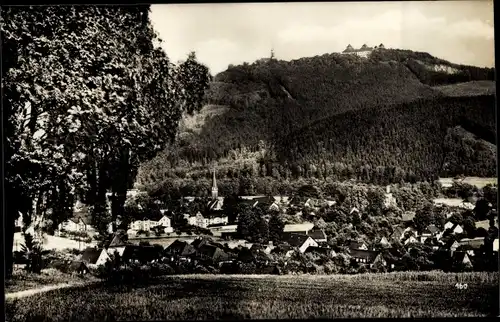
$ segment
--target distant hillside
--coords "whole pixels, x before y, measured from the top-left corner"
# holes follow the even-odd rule
[[[494,80],[494,70],[453,64],[424,53],[401,50],[386,49],[375,52],[367,59],[349,55],[331,54],[289,61],[270,60],[234,66],[216,76],[205,96],[206,105],[199,115],[185,119],[176,143],[158,157],[142,167],[140,181],[145,182],[157,182],[165,179],[208,175],[208,165],[217,164],[223,178],[236,178],[241,175],[282,177],[321,176],[362,177],[351,173],[362,166],[386,166],[405,175],[387,177],[417,180],[437,176],[444,163],[445,153],[450,157],[455,154],[444,147],[443,141],[450,129],[458,126],[484,140],[494,144],[494,98],[485,96],[478,88],[489,88],[486,94],[491,93],[493,87],[483,85]],[[318,143],[323,142],[322,151],[343,170],[333,170],[333,166],[322,165],[324,172],[305,169],[302,164],[312,156],[317,157]],[[469,167],[466,171],[492,174],[488,166]],[[447,174],[452,175],[459,168],[447,167]],[[490,121],[483,121],[483,115],[493,115]],[[480,160],[489,159],[482,149]],[[314,139],[303,139],[300,135],[308,135]],[[374,178],[363,176],[368,182]],[[463,114],[469,109],[474,112]],[[400,120],[400,127],[395,120]]]
[[[495,116],[495,96],[479,96],[468,98],[442,98],[435,100],[421,100],[390,107],[349,112],[322,120],[303,128],[280,140],[275,145],[281,162],[290,162],[298,165],[301,172],[306,171],[311,168],[327,168],[341,176],[356,177],[369,181],[373,180],[382,181],[371,176],[383,176],[385,180],[398,181],[410,181],[418,179],[436,179],[441,175],[451,176],[458,174],[484,176],[496,176]]]
[[[493,81],[470,81],[472,82],[458,83],[456,84],[437,86],[433,88],[439,91],[446,96],[460,97],[463,96],[493,95],[494,95],[496,91],[496,83]]]

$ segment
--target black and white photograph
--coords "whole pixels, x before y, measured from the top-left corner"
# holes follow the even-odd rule
[[[494,8],[492,0],[442,1],[278,2],[7,5],[1,6],[2,146],[5,321],[143,321],[299,319],[499,317],[499,253]]]

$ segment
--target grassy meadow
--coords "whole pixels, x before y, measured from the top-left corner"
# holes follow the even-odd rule
[[[84,277],[77,275],[63,273],[55,269],[46,269],[42,270],[41,274],[32,274],[20,269],[19,270],[15,270],[11,279],[5,281],[5,293],[11,293],[33,289],[34,289],[46,286],[64,283],[80,283],[86,281],[94,281],[98,279],[88,275]]]
[[[404,273],[317,276],[313,275],[289,276],[237,275],[189,275],[165,277],[148,286],[127,286],[107,287],[103,284],[70,289],[64,289],[15,300],[8,300],[6,304],[7,321],[100,321],[123,320],[178,320],[235,319],[337,318],[416,317],[469,317],[498,315],[498,273],[467,273],[449,274],[438,272]],[[458,289],[454,286],[458,282],[467,284],[467,289]]]

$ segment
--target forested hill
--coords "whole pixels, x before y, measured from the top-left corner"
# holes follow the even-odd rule
[[[221,169],[221,176],[237,176],[244,166],[235,164],[235,160],[247,160],[245,171],[267,176],[285,171],[291,177],[317,174],[304,168],[311,158],[319,159],[318,148],[331,160],[336,159],[338,168],[357,170],[361,166],[399,166],[404,173],[403,178],[410,176],[420,179],[445,169],[451,175],[458,170],[457,161],[476,164],[464,170],[468,175],[491,173],[490,166],[491,139],[484,141],[492,133],[477,135],[485,124],[495,124],[476,120],[484,115],[494,115],[494,99],[485,94],[485,82],[494,81],[494,70],[454,64],[427,54],[405,50],[382,49],[373,52],[368,59],[349,55],[331,54],[288,61],[265,59],[249,64],[234,66],[215,76],[205,96],[206,106],[199,115],[184,122],[176,144],[156,159],[143,166],[141,177],[143,182],[160,181],[170,177],[189,176],[194,173],[204,176],[209,164],[217,163]],[[460,111],[467,111],[469,105],[477,114],[464,116],[453,110],[454,105]],[[343,177],[353,175],[350,170],[338,170]],[[476,84],[481,84],[480,96],[474,96]],[[457,143],[457,136],[467,138],[467,144]],[[465,82],[472,84],[454,91],[454,86],[460,86]],[[315,140],[324,133],[320,141],[323,146],[318,146]],[[301,139],[301,135],[306,135],[312,139]],[[396,125],[396,118],[405,126]],[[448,145],[443,145],[443,138],[447,139]],[[431,158],[433,165],[429,168]]]
[[[309,171],[320,172],[337,171],[372,182],[374,176],[382,176],[395,182],[419,179],[435,179],[439,176],[453,176],[457,174],[484,176],[496,176],[495,117],[495,96],[478,96],[454,98],[424,99],[398,105],[348,112],[325,119],[305,127],[278,141],[275,145],[280,161],[297,164],[300,172]]]

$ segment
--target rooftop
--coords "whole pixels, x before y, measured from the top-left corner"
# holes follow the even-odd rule
[[[92,264],[96,263],[102,251],[102,249],[90,248],[86,248],[88,249],[85,249],[81,257],[81,260]]]
[[[371,262],[371,261],[375,260],[375,259],[379,253],[380,252],[374,251],[365,250],[361,250],[357,249],[359,250],[351,250],[351,257],[365,259]]]
[[[300,234],[293,234],[293,233],[288,236],[284,236],[284,241],[286,241],[289,245],[294,246],[300,246],[304,244],[304,242],[311,237],[306,235]]]
[[[309,222],[303,222],[305,223],[297,224],[291,224],[285,225],[284,230],[284,232],[305,232],[311,230],[314,226],[314,224]]]

